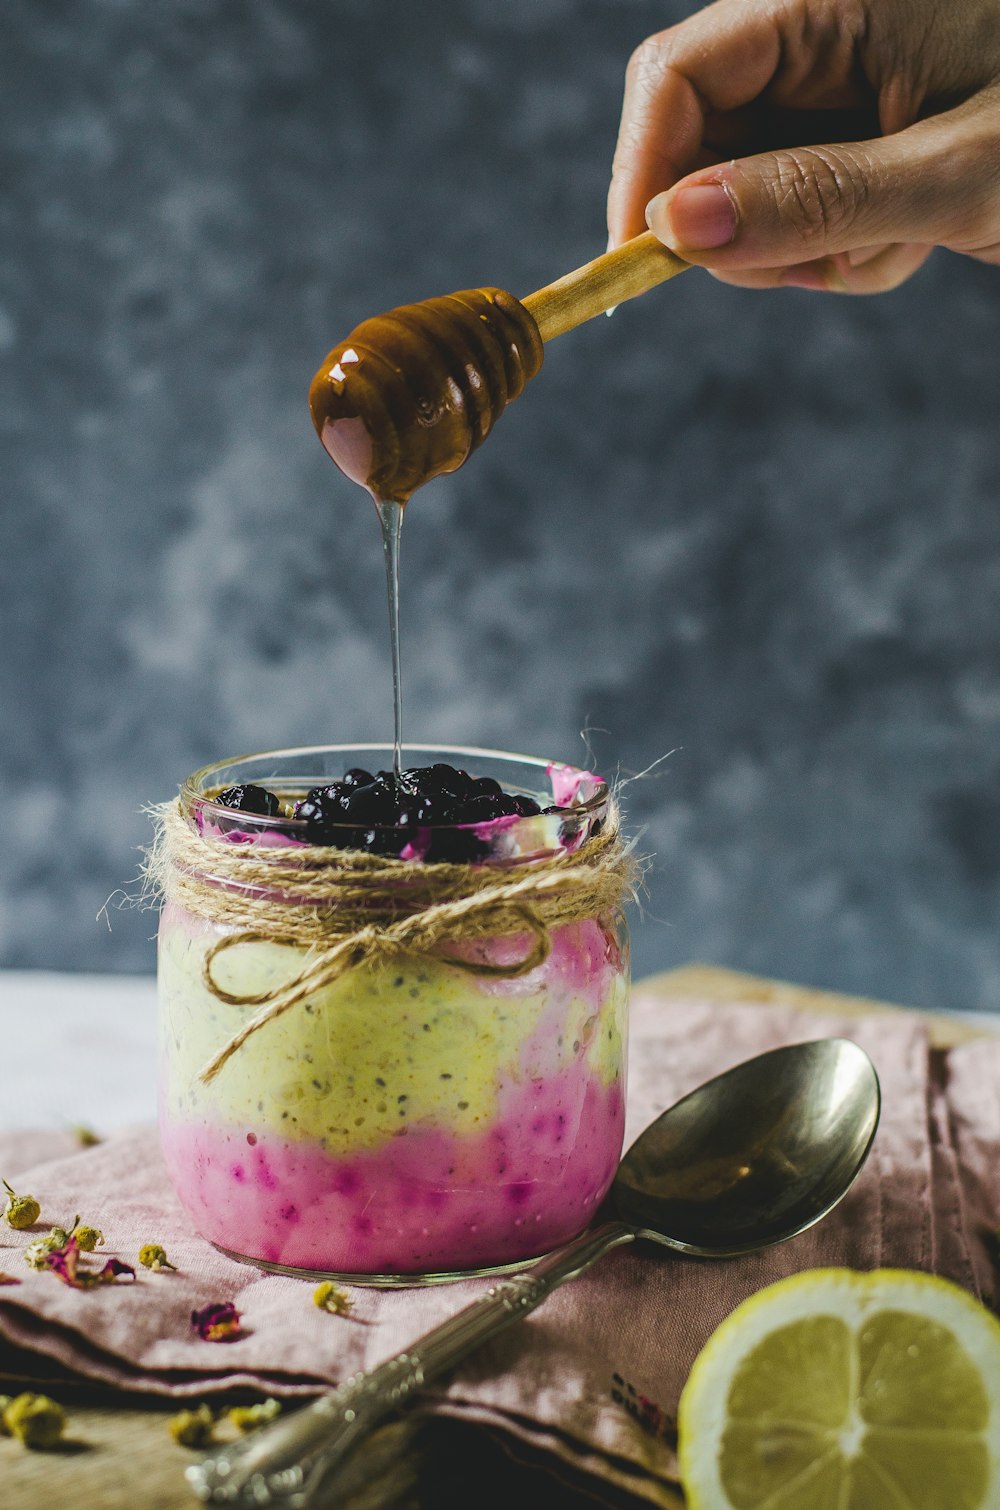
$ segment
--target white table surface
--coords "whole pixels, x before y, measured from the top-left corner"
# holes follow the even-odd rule
[[[123,1126],[156,1119],[156,986],[152,977],[0,971],[0,1130],[67,1129],[80,1123],[103,1135]],[[1000,1032],[1000,1013],[954,1014]]]
[[[0,971],[0,1044],[0,1129],[65,1129],[81,1123],[103,1134],[129,1124],[156,1119],[156,989],[153,977]]]

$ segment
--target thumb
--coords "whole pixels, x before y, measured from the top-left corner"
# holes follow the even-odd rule
[[[861,142],[780,150],[700,170],[651,200],[645,213],[652,232],[685,259],[721,270],[781,267],[871,245],[904,242],[947,244],[952,238],[976,239],[975,221],[987,219],[993,195],[990,150],[982,138],[981,116],[959,108],[886,137]]]

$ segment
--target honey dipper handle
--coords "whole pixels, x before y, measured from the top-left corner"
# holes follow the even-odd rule
[[[637,296],[690,267],[647,231],[521,300],[535,321],[543,341],[548,341],[622,302]]]

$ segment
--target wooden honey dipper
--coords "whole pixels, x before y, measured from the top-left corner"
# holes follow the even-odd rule
[[[648,231],[521,300],[496,287],[469,290],[406,305],[367,320],[330,351],[310,385],[310,409],[315,427],[329,455],[346,475],[368,489],[376,501],[405,504],[415,489],[435,476],[457,469],[486,437],[501,414],[542,366],[543,343],[674,276],[688,267]]]

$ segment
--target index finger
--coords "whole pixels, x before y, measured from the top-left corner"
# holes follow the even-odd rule
[[[729,112],[756,99],[767,87],[781,65],[783,46],[781,23],[788,13],[778,0],[720,0],[675,26],[648,38],[633,53],[627,69],[622,115],[608,200],[608,228],[615,245],[645,229],[644,209],[650,199],[705,162],[699,159],[708,114]]]

